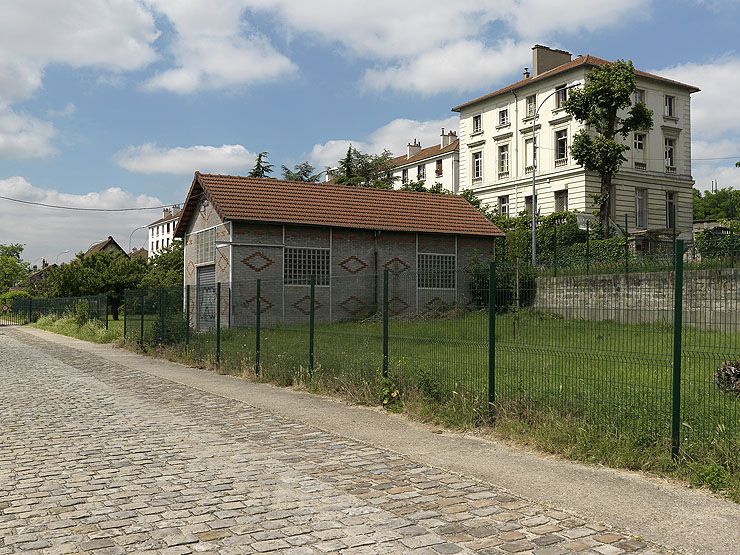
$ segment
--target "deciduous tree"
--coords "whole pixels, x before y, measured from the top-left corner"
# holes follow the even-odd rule
[[[8,245],[0,245],[0,294],[7,292],[10,288],[22,280],[27,276],[29,269],[29,264],[21,260],[21,256],[24,247],[20,244],[10,244]]]

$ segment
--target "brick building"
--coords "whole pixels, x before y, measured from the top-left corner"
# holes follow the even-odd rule
[[[174,235],[184,240],[184,283],[191,286],[191,312],[199,327],[208,328],[214,321],[213,294],[215,283],[222,283],[221,325],[251,325],[256,313],[256,279],[261,279],[261,313],[264,324],[304,322],[310,308],[308,279],[314,274],[316,318],[318,322],[355,320],[375,313],[382,298],[383,270],[389,270],[392,295],[389,303],[394,314],[417,314],[443,306],[463,306],[471,304],[470,286],[465,267],[473,253],[489,254],[494,248],[494,239],[504,234],[461,196],[409,192],[196,173]]]

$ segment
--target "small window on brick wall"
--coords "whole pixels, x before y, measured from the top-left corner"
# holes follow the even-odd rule
[[[195,248],[195,264],[212,264],[215,260],[215,227],[207,230],[199,232],[193,234],[193,241]]]
[[[456,287],[456,256],[453,254],[442,254],[418,253],[418,271],[417,284],[419,288],[440,289],[450,289],[454,290]]]
[[[329,249],[305,248],[284,248],[284,285],[310,285],[310,275],[316,275],[316,286],[326,286],[330,285],[330,253]]]

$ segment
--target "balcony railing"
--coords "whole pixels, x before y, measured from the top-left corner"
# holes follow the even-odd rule
[[[533,166],[531,165],[527,166],[525,166],[525,174],[529,174],[533,172]]]
[[[561,167],[567,165],[568,160],[567,157],[562,157],[564,158],[559,158],[555,160],[555,167]]]
[[[436,177],[441,177],[443,176],[443,172],[441,170],[437,170],[435,173]]]
[[[637,170],[642,171],[646,171],[647,169],[647,164],[644,162],[635,162],[634,165],[634,169]]]
[[[677,167],[673,166],[666,165],[665,170],[666,173],[670,173],[675,174],[676,172],[676,168]]]
[[[498,178],[501,179],[505,179],[509,177],[509,171],[507,170],[505,171],[499,171],[498,174]]]

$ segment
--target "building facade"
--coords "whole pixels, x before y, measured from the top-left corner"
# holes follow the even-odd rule
[[[409,142],[407,146],[407,153],[392,159],[391,163],[394,180],[394,188],[400,188],[405,184],[423,182],[426,188],[438,187],[446,191],[454,193],[459,193],[459,142],[456,132],[452,131],[447,132],[442,128],[439,145],[423,148],[418,141]]]
[[[148,225],[148,256],[150,259],[155,257],[163,250],[170,246],[175,238],[174,234],[182,210],[177,206],[164,208],[162,217]]]
[[[260,280],[260,314],[263,325],[306,323],[310,308],[310,276],[314,275],[316,320],[320,322],[336,322],[366,318],[376,313],[382,300],[385,270],[389,276],[389,310],[395,315],[417,315],[453,306],[472,307],[475,302],[466,268],[469,258],[477,254],[488,256],[502,232],[462,198],[450,195],[386,190],[196,173],[175,236],[184,239],[184,282],[190,291],[192,323],[203,329],[214,325],[214,286],[220,285],[222,325],[243,326],[254,325],[257,308],[257,280]]]
[[[590,69],[610,62],[587,55],[571,59],[570,53],[537,45],[533,49],[532,73],[526,67],[523,80],[452,109],[460,113],[460,187],[473,189],[479,198],[503,214],[514,216],[532,209],[533,143],[537,146],[536,182],[535,187],[537,208],[540,216],[567,209],[591,214],[597,207],[592,197],[600,192],[600,176],[583,170],[570,155],[572,137],[583,127],[562,108],[570,87],[583,84]],[[630,134],[624,141],[631,148],[624,154],[627,159],[614,179],[609,209],[612,220],[622,228],[626,219],[629,233],[675,228],[680,237],[690,240],[692,225],[691,124],[690,96],[698,88],[636,70],[637,91],[633,102],[643,101],[653,112],[654,129]]]

